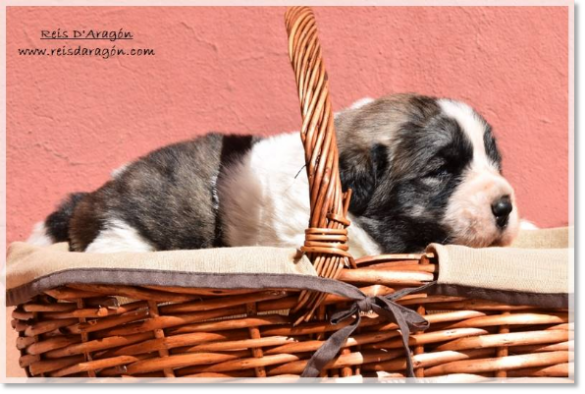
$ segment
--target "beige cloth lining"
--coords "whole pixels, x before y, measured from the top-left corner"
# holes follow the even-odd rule
[[[7,289],[12,289],[44,276],[69,269],[113,269],[117,268],[143,270],[161,270],[174,272],[217,273],[288,274],[318,276],[307,256],[298,257],[296,249],[268,247],[247,247],[167,251],[143,253],[89,253],[69,252],[67,243],[56,244],[49,247],[39,247],[20,242],[16,242],[10,245],[7,254]]]
[[[574,269],[571,258],[572,249],[568,249],[571,228],[559,228],[542,230],[528,230],[521,232],[517,242],[511,247],[503,248],[499,247],[475,249],[462,246],[431,244],[426,250],[435,253],[438,259],[439,269],[438,284],[443,284],[488,289],[535,293],[574,293]]]
[[[16,241],[9,247],[7,255],[7,289],[12,289],[53,273],[71,269],[113,269],[160,270],[173,272],[214,273],[259,273],[304,275],[317,276],[314,268],[306,256],[299,257],[296,250],[287,248],[261,247],[249,247],[188,250],[142,253],[120,253],[102,254],[69,252],[66,243],[43,248]],[[511,248],[494,248],[474,249],[461,246],[431,244],[427,250],[437,254],[439,263],[439,284],[449,284],[480,288],[538,293],[573,293],[573,266],[569,262],[570,254],[568,249],[571,227],[539,230],[524,230]]]
[[[542,249],[548,249],[571,248],[573,247],[571,240],[574,232],[574,227],[558,227],[560,228],[555,228],[532,230],[522,230],[511,246],[513,248]]]

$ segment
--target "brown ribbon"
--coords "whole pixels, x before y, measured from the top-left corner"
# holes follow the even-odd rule
[[[431,282],[417,288],[409,288],[400,290],[385,297],[377,296],[364,298],[356,301],[348,310],[339,312],[333,315],[329,322],[335,325],[355,315],[356,317],[353,323],[340,329],[332,335],[328,339],[313,355],[307,364],[301,376],[306,377],[318,377],[321,371],[338,353],[348,338],[360,324],[361,320],[360,312],[367,312],[372,311],[389,321],[397,324],[400,330],[402,343],[406,354],[407,372],[409,377],[414,377],[414,373],[408,340],[411,331],[424,331],[429,327],[429,323],[424,318],[414,311],[394,302],[399,298],[412,293],[422,291],[434,285],[437,282]]]

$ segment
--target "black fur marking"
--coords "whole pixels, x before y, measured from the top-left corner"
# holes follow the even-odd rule
[[[225,135],[223,138],[220,160],[221,166],[224,167],[237,161],[251,149],[253,145],[257,142],[258,138],[250,135]]]
[[[489,159],[491,159],[501,173],[502,167],[501,165],[502,159],[501,155],[496,146],[496,140],[493,135],[492,128],[486,121],[486,129],[483,137],[486,153]]]
[[[242,135],[225,135],[223,138],[220,160],[220,164],[218,176],[216,181],[212,186],[213,202],[216,209],[215,236],[213,247],[222,247],[227,246],[223,240],[223,228],[219,213],[219,207],[220,203],[217,191],[217,184],[225,175],[225,169],[241,160],[244,155],[250,151],[253,145],[261,139],[260,137]]]
[[[382,248],[383,253],[392,253],[422,251],[430,242],[449,242],[449,231],[440,224],[450,197],[463,178],[460,176],[473,159],[473,146],[457,122],[441,113],[433,98],[415,97],[411,101],[413,111],[409,116],[409,120],[400,127],[396,145],[392,150],[393,154],[388,156],[386,171],[378,176],[376,187],[363,212],[351,212],[358,214],[357,221]]]
[[[47,235],[51,238],[53,242],[69,242],[69,232],[70,220],[77,205],[87,194],[80,192],[70,194],[59,206],[57,210],[51,214],[46,219],[45,224]]]

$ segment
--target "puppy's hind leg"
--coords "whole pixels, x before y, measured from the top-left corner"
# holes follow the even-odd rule
[[[48,246],[54,243],[53,239],[48,235],[47,229],[44,222],[39,222],[34,225],[33,231],[26,242],[29,244],[37,246]]]
[[[127,252],[150,252],[155,250],[155,247],[139,234],[137,230],[129,225],[125,222],[119,219],[111,219],[107,221],[104,229],[100,231],[99,235],[87,246],[85,252],[92,253],[104,253]]]
[[[79,192],[71,194],[63,200],[57,209],[46,218],[44,222],[36,223],[31,234],[26,242],[33,245],[40,246],[48,246],[55,243],[62,242],[69,242],[70,221],[77,206],[88,194],[83,192]]]

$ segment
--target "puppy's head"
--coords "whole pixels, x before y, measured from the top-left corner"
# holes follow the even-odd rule
[[[339,137],[340,159],[340,172],[344,189],[353,188],[353,194],[350,211],[359,223],[382,248],[385,253],[423,250],[431,242],[450,243],[481,247],[510,244],[518,232],[518,216],[513,189],[502,176],[500,155],[490,126],[482,117],[466,104],[452,100],[413,95],[396,95],[365,103],[336,115],[336,127]]]

